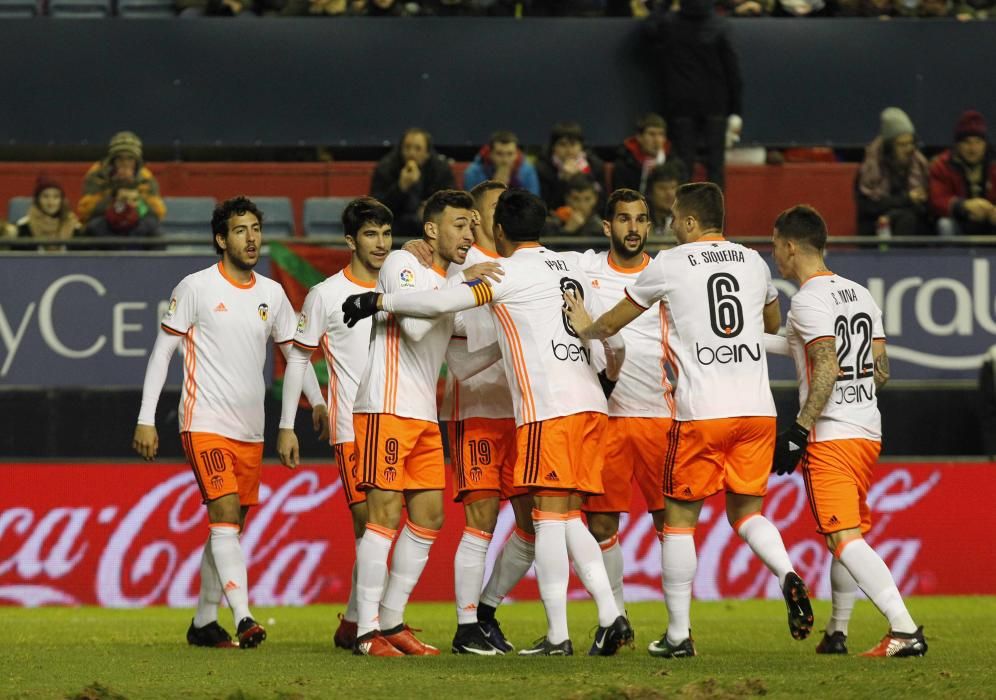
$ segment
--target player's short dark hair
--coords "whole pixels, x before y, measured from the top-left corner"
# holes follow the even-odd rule
[[[393,215],[389,208],[375,198],[367,196],[361,196],[349,202],[342,214],[342,222],[345,235],[355,237],[365,225],[370,224],[380,226],[393,224]]]
[[[641,115],[636,119],[635,124],[636,133],[643,133],[646,129],[655,127],[657,128],[666,129],[666,122],[664,118],[658,114],[654,113],[647,113]]]
[[[625,188],[620,188],[613,191],[608,198],[605,209],[605,220],[610,221],[614,218],[616,211],[617,204],[621,203],[643,202],[649,216],[650,210],[649,205],[644,195],[636,190]]]
[[[513,143],[518,145],[519,141],[517,136],[514,132],[507,130],[499,130],[492,133],[489,141],[489,145],[492,149],[497,143]]]
[[[435,222],[447,207],[470,210],[474,209],[474,199],[468,192],[454,189],[444,189],[436,192],[426,201],[423,212],[423,224],[430,221]]]
[[[547,208],[542,199],[523,189],[517,188],[511,188],[503,192],[498,201],[495,212],[494,219],[495,226],[501,226],[506,238],[513,241],[538,241],[542,233],[547,217]]]
[[[654,167],[650,172],[647,178],[646,188],[649,191],[656,182],[674,181],[681,184],[687,181],[687,173],[683,163],[679,160],[671,159],[662,164]]]
[[[816,209],[809,205],[801,204],[792,207],[781,212],[775,221],[774,226],[777,236],[805,244],[819,251],[824,250],[827,241],[828,231],[825,221]]]
[[[596,181],[591,175],[584,173],[579,173],[569,177],[565,184],[565,193],[592,191],[597,193],[598,189]]]
[[[723,193],[719,186],[710,182],[701,182],[682,185],[678,188],[674,207],[678,209],[682,215],[690,215],[697,219],[703,229],[722,229],[724,224],[725,212]]]
[[[213,212],[211,221],[212,239],[217,254],[221,255],[223,250],[217,241],[216,235],[226,236],[229,229],[229,219],[233,216],[241,216],[251,212],[256,218],[262,228],[264,218],[263,214],[254,203],[247,197],[240,195],[226,200],[217,205]]]
[[[561,139],[567,139],[571,141],[575,141],[584,144],[584,138],[582,126],[577,122],[567,121],[558,122],[552,126],[549,143],[551,147]]]
[[[496,180],[486,180],[477,184],[470,190],[470,194],[473,198],[475,203],[475,207],[479,207],[484,195],[488,192],[498,190],[504,191],[509,188],[506,184]]]

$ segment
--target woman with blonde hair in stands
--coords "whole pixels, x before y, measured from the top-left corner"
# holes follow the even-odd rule
[[[38,178],[35,185],[32,202],[26,215],[16,222],[17,238],[40,238],[65,240],[71,238],[80,231],[81,225],[69,204],[61,184],[42,173]],[[42,250],[64,250],[65,246],[50,245],[38,248]]]

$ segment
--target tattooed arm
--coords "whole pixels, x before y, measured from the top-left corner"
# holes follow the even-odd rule
[[[874,378],[876,391],[886,384],[890,377],[890,365],[886,350],[886,344],[884,340],[873,340],[872,351],[874,360]]]
[[[797,419],[797,423],[805,429],[811,429],[823,411],[831,395],[839,373],[839,367],[836,354],[836,338],[821,338],[811,342],[806,349],[809,364],[811,368],[811,376],[809,382],[809,392],[805,403]]]

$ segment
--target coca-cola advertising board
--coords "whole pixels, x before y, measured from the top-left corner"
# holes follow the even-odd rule
[[[183,464],[0,464],[0,602],[10,605],[195,606],[199,564],[208,528],[194,476]],[[887,561],[903,594],[996,594],[996,557],[991,537],[996,528],[991,487],[995,463],[929,463],[880,464],[869,498],[875,524],[866,538]],[[242,541],[248,558],[252,602],[259,605],[298,605],[346,600],[354,554],[352,529],[335,467],[303,467],[291,472],[277,466],[266,466],[260,506],[252,510]],[[698,599],[780,597],[776,582],[727,523],[720,497],[706,503],[696,535],[699,565],[693,592]],[[828,597],[830,555],[815,529],[800,476],[772,478],[764,511],[782,533],[795,567],[819,597]],[[621,539],[626,562],[626,593],[629,600],[660,599],[660,549],[651,521],[636,495],[631,516],[622,518]],[[459,505],[447,501],[446,522],[413,599],[444,602],[453,598],[453,558],[464,522]],[[507,505],[502,511],[494,542],[502,543],[515,525]],[[519,600],[538,597],[533,571],[512,593]],[[577,580],[571,580],[572,597],[586,596]],[[489,568],[498,547],[491,546]]]

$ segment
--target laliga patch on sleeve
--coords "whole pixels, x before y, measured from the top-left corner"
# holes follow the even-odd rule
[[[297,333],[301,333],[305,330],[307,323],[307,315],[305,312],[301,312],[298,319],[297,328]]]
[[[177,307],[177,300],[174,296],[170,301],[168,308],[164,315],[163,320],[167,320],[172,319],[175,314]]]
[[[413,270],[408,268],[403,268],[399,274],[400,284],[401,288],[415,288],[415,274]]]

